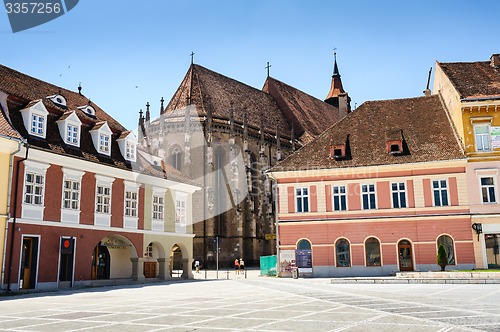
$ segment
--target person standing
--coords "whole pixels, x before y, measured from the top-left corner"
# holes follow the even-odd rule
[[[240,261],[236,258],[234,262],[235,272],[235,274],[239,274],[240,267],[239,262]]]

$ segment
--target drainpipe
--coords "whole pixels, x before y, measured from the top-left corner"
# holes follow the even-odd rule
[[[10,153],[9,160],[9,173],[8,178],[7,197],[7,201],[6,214],[0,216],[6,218],[5,233],[3,253],[1,271],[0,283],[1,287],[3,287],[5,275],[6,259],[6,255],[8,232],[8,219],[10,219],[9,213],[10,209],[11,191],[10,189],[12,185],[12,171],[13,165],[14,155],[21,151],[23,141],[21,140],[6,136],[0,135],[2,138],[6,138],[10,140],[14,140],[18,141],[18,146],[16,151]]]
[[[7,272],[7,279],[6,277],[7,285],[7,292],[11,292],[11,280],[12,264],[14,244],[15,234],[16,221],[17,217],[17,212],[18,190],[19,177],[20,167],[20,163],[27,160],[28,156],[29,148],[29,144],[25,143],[24,146],[26,148],[26,152],[25,157],[17,161],[17,165],[15,181],[14,195],[13,218],[11,232],[10,240],[9,257],[9,262]]]

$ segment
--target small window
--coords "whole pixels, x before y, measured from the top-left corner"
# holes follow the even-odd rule
[[[96,202],[96,212],[99,213],[109,214],[110,213],[111,193],[111,188],[108,186],[98,185],[97,187]]]
[[[373,184],[368,184],[366,185],[362,185],[362,201],[363,209],[376,209],[375,185]]]
[[[134,218],[138,216],[137,210],[138,204],[138,195],[137,191],[126,191],[125,194],[125,216],[130,217],[134,217]]]
[[[336,257],[336,266],[339,267],[349,267],[351,266],[350,257],[350,247],[349,242],[345,239],[340,239],[335,242]]]
[[[488,124],[475,124],[474,127],[476,150],[477,151],[479,152],[484,151],[491,151],[490,129],[490,125]]]
[[[304,240],[300,240],[300,241],[297,245],[297,250],[311,250],[311,244],[308,240],[302,239]]]
[[[37,205],[42,205],[43,203],[44,175],[32,172],[26,172],[25,179],[25,192],[24,203],[28,204]]]
[[[144,254],[144,257],[148,258],[152,258],[153,256],[153,243],[149,243],[149,244],[146,248],[146,250]]]
[[[381,266],[380,244],[380,243],[377,238],[372,237],[368,238],[365,242],[366,262],[366,266]]]
[[[63,96],[59,94],[55,94],[55,95],[48,96],[47,98],[51,100],[51,101],[59,106],[61,106],[64,108],[66,108],[66,104],[67,104],[66,100]]]
[[[398,183],[392,183],[391,186],[393,208],[405,208],[406,206],[406,197],[405,184],[404,182],[400,182]]]
[[[99,139],[99,151],[103,153],[109,153],[110,137],[109,135],[104,134],[100,134]]]
[[[330,157],[334,158],[335,159],[341,159],[346,157],[346,152],[345,144],[340,144],[342,145],[332,145],[330,148]]]
[[[136,159],[136,144],[131,142],[126,142],[126,159],[128,160],[135,161]]]
[[[44,125],[45,117],[41,115],[34,113],[32,115],[31,130],[31,134],[42,136],[44,135]]]
[[[79,208],[80,196],[80,181],[70,180],[65,180],[64,183],[63,204],[63,208],[66,209],[78,210]]]
[[[309,201],[308,188],[296,188],[296,212],[309,212]]]
[[[495,187],[494,178],[492,177],[482,177],[480,179],[482,198],[482,202],[485,203],[496,203]]]
[[[165,218],[163,217],[164,211],[164,197],[159,195],[153,195],[153,219],[158,220],[162,220]]]
[[[343,211],[347,210],[347,203],[346,186],[333,186],[332,191],[333,189],[333,205],[334,211]]]
[[[448,199],[447,180],[434,180],[433,183],[434,206],[449,206]]]
[[[437,247],[438,249],[440,245],[443,245],[448,259],[448,264],[451,265],[455,265],[454,251],[454,247],[452,238],[451,237],[446,235],[443,235],[438,238],[437,243]]]
[[[402,153],[403,151],[402,144],[402,140],[396,140],[394,141],[387,141],[387,145],[386,149],[388,153],[394,155],[398,155]]]
[[[78,145],[78,136],[79,138],[78,132],[79,128],[76,126],[69,124],[67,126],[67,132],[66,143],[73,145]]]

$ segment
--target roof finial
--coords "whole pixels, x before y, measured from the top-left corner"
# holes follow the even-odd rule
[[[149,122],[150,120],[150,109],[149,111],[150,105],[148,101],[146,104],[146,122]]]
[[[191,64],[194,64],[194,57],[195,53],[192,51],[190,55],[191,57]]]
[[[81,82],[79,82],[78,91],[81,96],[82,85],[81,87]]]
[[[336,57],[336,52],[337,48],[335,46],[333,50],[334,52],[334,68],[333,75],[339,75],[339,73]]]
[[[270,75],[270,68],[271,66],[269,62],[267,62],[267,66],[265,67],[267,70],[267,77],[271,76]]]
[[[160,111],[160,115],[162,115],[164,112],[164,101],[163,96],[160,101],[161,103]]]

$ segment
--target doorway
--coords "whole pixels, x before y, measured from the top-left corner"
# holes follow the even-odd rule
[[[38,245],[39,241],[38,237],[23,237],[22,244],[21,262],[20,271],[20,289],[35,289],[36,285],[37,264],[38,260]]]
[[[402,240],[398,242],[399,263],[399,267],[400,271],[412,271],[414,270],[413,266],[412,247],[411,242],[407,240]]]
[[[65,288],[73,286],[74,260],[74,254],[75,240],[74,238],[62,237],[60,245],[60,254],[59,277],[59,288]]]
[[[94,248],[92,256],[92,267],[91,276],[92,280],[96,280],[109,279],[110,277],[110,254],[108,248],[100,243]]]

